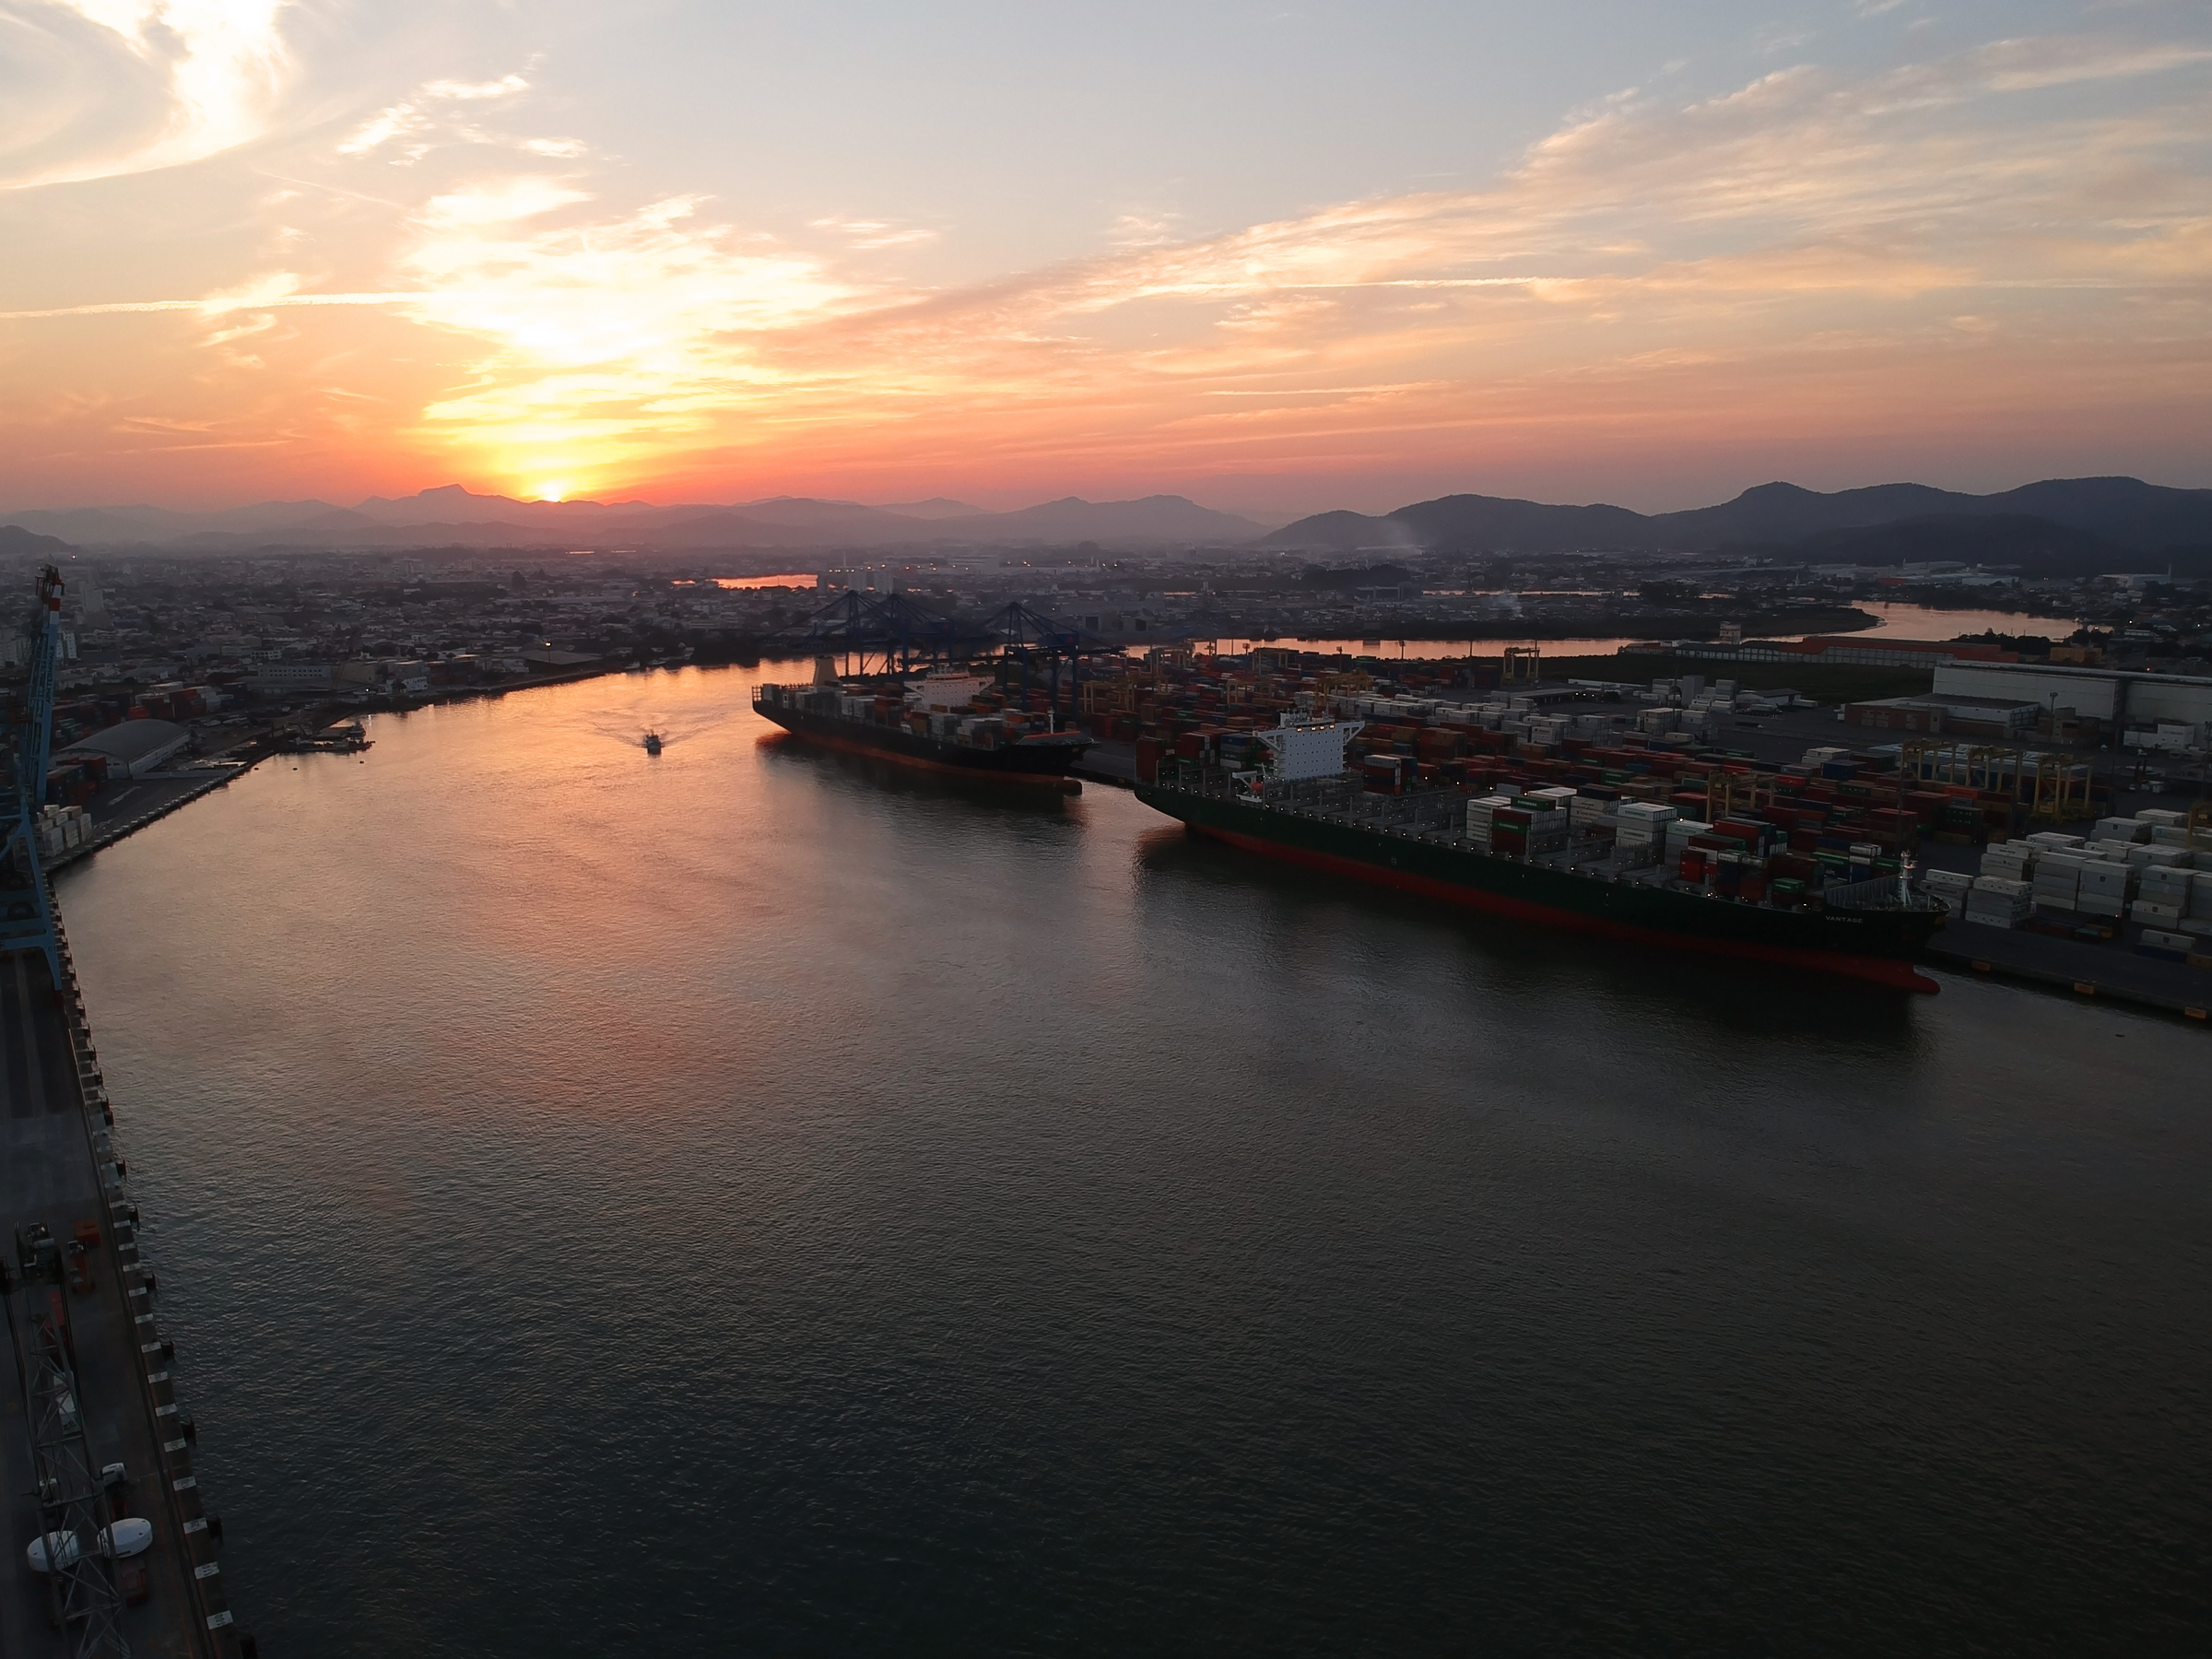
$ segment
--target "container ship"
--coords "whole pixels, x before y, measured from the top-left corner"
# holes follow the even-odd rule
[[[1657,947],[1730,956],[1933,994],[1938,986],[1913,961],[1947,913],[1945,905],[1912,888],[1909,870],[1877,871],[1874,847],[1862,848],[1829,885],[1771,876],[1756,848],[1655,802],[1579,800],[1576,790],[1559,786],[1483,795],[1444,789],[1406,791],[1345,770],[1345,745],[1362,724],[1284,713],[1277,727],[1253,733],[1268,757],[1257,767],[1163,757],[1137,783],[1137,798],[1198,833],[1254,853],[1495,913]]]
[[[893,677],[878,681],[838,681],[818,665],[816,683],[802,686],[764,684],[755,689],[755,712],[805,741],[924,771],[1072,791],[1081,786],[1067,774],[1093,741],[1081,732],[1054,731],[1051,715],[1004,709],[989,677],[936,671],[916,681]]]

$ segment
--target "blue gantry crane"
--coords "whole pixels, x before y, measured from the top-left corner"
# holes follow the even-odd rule
[[[40,843],[40,824],[50,759],[57,669],[61,647],[60,612],[64,584],[57,568],[44,567],[36,582],[37,601],[28,627],[28,678],[22,697],[13,705],[13,784],[6,805],[6,854],[0,858],[0,951],[38,950],[45,957],[52,984],[62,984],[58,941]]]

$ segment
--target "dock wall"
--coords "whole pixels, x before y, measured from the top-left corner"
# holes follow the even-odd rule
[[[180,1405],[172,1374],[174,1343],[161,1330],[156,1301],[157,1277],[139,1243],[139,1211],[130,1194],[125,1159],[65,934],[61,940],[61,1006],[77,1099],[109,1225],[102,1229],[102,1247],[113,1282],[121,1286],[136,1348],[136,1397],[156,1454],[164,1525],[157,1526],[157,1547],[180,1556],[192,1602],[189,1619],[196,1652],[211,1659],[256,1659],[256,1642],[236,1624],[217,1552],[220,1524],[211,1517],[192,1460],[196,1430]]]

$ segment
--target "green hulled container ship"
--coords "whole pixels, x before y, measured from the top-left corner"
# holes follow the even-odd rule
[[[1562,802],[1497,806],[1444,791],[1408,796],[1371,793],[1343,769],[1343,740],[1357,725],[1285,717],[1283,729],[1262,734],[1274,758],[1265,768],[1241,771],[1171,759],[1135,788],[1138,799],[1198,833],[1249,852],[1521,920],[1661,947],[1730,956],[1930,993],[1939,989],[1913,962],[1947,913],[1943,904],[1913,889],[1907,876],[1881,876],[1811,890],[1785,882],[1754,899],[1726,889],[1726,865],[1694,879],[1649,847],[1625,847],[1601,830],[1573,832]]]

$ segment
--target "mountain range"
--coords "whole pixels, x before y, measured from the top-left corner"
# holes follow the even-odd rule
[[[83,546],[221,552],[276,546],[355,549],[451,545],[524,548],[627,546],[702,550],[897,547],[938,543],[1006,545],[1093,541],[1126,547],[1178,544],[1241,545],[1262,533],[1263,524],[1165,494],[1127,501],[1093,502],[1072,497],[1013,512],[994,512],[944,498],[888,507],[786,496],[725,506],[700,504],[658,506],[643,501],[528,501],[476,493],[455,484],[397,499],[372,497],[349,509],[320,500],[270,501],[235,509],[195,512],[147,505],[0,513],[1,521]]]
[[[1475,551],[1776,552],[1815,562],[1892,563],[1906,559],[1955,559],[2060,570],[2107,568],[2116,557],[2187,550],[2193,569],[2212,544],[2212,490],[2168,488],[2124,477],[2047,480],[1980,497],[1907,482],[1823,493],[1785,483],[1762,484],[1716,506],[1648,515],[1613,505],[1558,505],[1478,495],[1449,495],[1378,515],[1327,512],[1267,533],[1260,523],[1169,495],[1097,503],[1074,497],[997,513],[943,498],[886,506],[786,496],[729,505],[521,500],[446,485],[401,499],[372,497],[348,509],[320,500],[274,501],[212,512],[140,506],[0,513],[0,524],[82,546],[226,553],[266,547],[363,549],[454,546],[524,549],[626,547],[689,551],[809,552],[954,545],[1029,546],[1092,542],[1123,548],[1248,547],[1293,553],[1434,549]]]
[[[1991,518],[2038,522],[2086,534],[2113,548],[2138,551],[2212,544],[2212,490],[2169,488],[2125,477],[2047,480],[1982,497],[1912,484],[1889,484],[1823,494],[1783,482],[1758,486],[1720,505],[1650,515],[1610,505],[1560,506],[1477,495],[1451,495],[1373,516],[1337,511],[1302,519],[1259,538],[1262,547],[1335,551],[1430,548],[1547,552],[1580,550],[1707,552],[1733,547],[1780,547],[1820,535],[1888,524]]]

